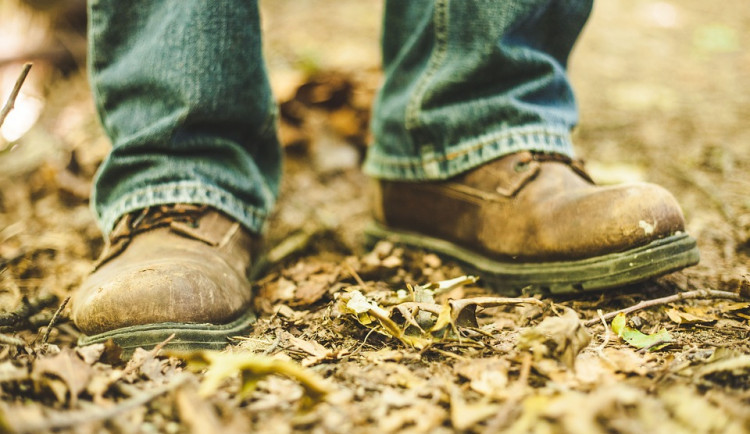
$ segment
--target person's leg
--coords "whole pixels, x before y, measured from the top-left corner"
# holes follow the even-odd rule
[[[281,154],[276,135],[275,108],[262,58],[258,7],[255,1],[113,0],[90,0],[90,76],[96,104],[104,127],[114,147],[99,169],[91,202],[109,241],[94,273],[81,285],[73,300],[73,319],[86,336],[83,344],[113,339],[127,348],[154,345],[174,332],[173,346],[220,347],[252,321],[250,285],[245,275],[255,259],[251,255],[278,190]]]
[[[501,156],[522,150],[550,152],[573,156],[569,130],[577,123],[577,112],[572,90],[566,76],[566,64],[569,53],[590,12],[592,0],[534,1],[463,0],[413,0],[406,2],[389,0],[386,4],[382,45],[385,80],[374,108],[373,129],[375,140],[365,163],[366,173],[381,179],[422,180],[445,179]]]
[[[434,250],[468,263],[501,290],[514,294],[522,290],[561,292],[606,288],[636,282],[696,263],[699,256],[693,239],[684,234],[684,220],[675,199],[658,186],[643,184],[604,188],[595,186],[575,161],[569,132],[578,121],[575,100],[565,72],[568,56],[590,12],[592,0],[532,1],[462,0],[387,1],[382,45],[385,80],[375,106],[372,125],[375,140],[365,161],[365,171],[376,179],[375,224],[368,230],[371,235]]]
[[[92,201],[104,232],[108,233],[122,215],[142,208],[169,203],[202,203],[217,208],[242,223],[248,230],[259,233],[275,199],[279,182],[281,157],[276,135],[275,108],[262,58],[258,9],[255,1],[220,1],[145,0],[141,1],[90,0],[90,77],[97,107],[103,126],[114,144],[111,153],[99,169]]]

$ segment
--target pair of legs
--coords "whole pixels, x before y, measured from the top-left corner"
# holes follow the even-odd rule
[[[210,2],[169,0],[119,2],[112,0],[91,1],[91,37],[90,60],[92,85],[102,122],[113,143],[113,151],[101,167],[92,199],[105,234],[122,215],[141,208],[167,203],[187,202],[208,204],[231,216],[252,232],[260,233],[278,191],[281,157],[275,129],[277,111],[262,58],[258,9],[255,0]],[[577,119],[575,103],[565,72],[567,56],[591,9],[591,0],[552,1],[442,0],[387,1],[383,33],[384,84],[375,107],[372,125],[375,139],[365,164],[365,171],[375,178],[416,181],[445,179],[521,149],[574,156],[569,134]]]
[[[681,234],[685,221],[670,194],[652,185],[596,188],[574,162],[570,131],[577,121],[575,102],[566,74],[567,57],[590,12],[592,1],[394,0],[386,2],[383,35],[384,82],[373,109],[373,141],[363,169],[379,181],[371,234],[430,249],[457,258],[490,275],[500,287],[514,293],[524,287],[555,292],[605,288],[638,281],[697,262],[694,240]],[[102,122],[114,145],[111,153],[100,168],[91,200],[109,242],[98,269],[77,293],[73,315],[79,327],[95,341],[113,337],[131,345],[155,344],[175,330],[186,346],[204,341],[217,345],[253,321],[248,311],[250,292],[243,274],[253,260],[252,249],[278,193],[281,153],[276,133],[276,109],[262,57],[256,1],[139,0],[135,1],[91,0],[90,57],[91,81]]]

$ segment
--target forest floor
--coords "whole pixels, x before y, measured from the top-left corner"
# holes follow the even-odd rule
[[[368,181],[358,168],[368,143],[368,110],[380,80],[378,40],[382,1],[262,0],[268,67],[282,113],[281,135],[285,148],[285,174],[279,206],[269,223],[270,269],[255,285],[258,319],[254,329],[221,352],[182,354],[138,350],[127,364],[120,361],[116,345],[76,347],[78,334],[64,302],[89,271],[103,244],[88,203],[91,178],[110,147],[96,117],[84,72],[73,67],[64,76],[42,62],[34,66],[27,90],[45,105],[38,122],[18,140],[0,147],[0,431],[149,432],[454,432],[750,432],[750,127],[750,11],[743,0],[730,0],[717,5],[702,1],[611,0],[598,2],[571,59],[570,71],[582,115],[574,135],[578,152],[599,184],[645,181],[661,184],[676,195],[701,252],[701,264],[640,285],[573,297],[541,296],[503,300],[476,281],[442,291],[426,284],[466,275],[460,265],[435,255],[382,242],[368,249],[361,234],[369,216]],[[599,317],[646,301],[652,305],[605,322]],[[428,298],[419,314],[409,309],[414,293]],[[0,71],[15,76],[19,65],[5,62]]]

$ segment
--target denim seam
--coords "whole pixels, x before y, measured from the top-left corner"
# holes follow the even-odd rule
[[[481,136],[473,140],[458,144],[454,147],[459,149],[441,155],[431,152],[429,158],[409,158],[391,157],[384,155],[372,155],[368,158],[374,161],[378,164],[407,167],[412,166],[416,163],[425,164],[448,161],[469,153],[473,152],[481,148],[503,140],[506,140],[514,136],[523,136],[527,137],[535,135],[540,135],[548,137],[555,137],[569,142],[570,132],[556,131],[548,126],[526,126],[521,128],[516,128],[491,134]]]
[[[409,181],[423,181],[447,179],[493,160],[516,152],[525,151],[550,152],[575,157],[572,142],[569,135],[559,133],[543,128],[528,128],[521,134],[517,129],[511,134],[497,134],[481,137],[481,144],[460,145],[451,152],[423,154],[415,158],[399,158],[375,153],[372,148],[364,167],[366,173],[376,178]]]
[[[430,83],[445,59],[447,54],[447,33],[449,17],[449,0],[435,0],[434,22],[435,46],[430,56],[427,69],[421,77],[416,85],[407,105],[405,113],[405,128],[410,131],[419,126],[419,112],[422,101]]]
[[[104,125],[103,113],[105,113],[103,103],[102,93],[101,93],[98,80],[97,80],[94,72],[96,60],[98,56],[97,49],[97,45],[89,43],[87,53],[86,65],[89,78],[92,96],[96,108],[97,118],[100,125]],[[93,10],[93,2],[87,2],[87,16],[90,17],[87,26],[87,34],[92,35],[94,31],[95,21],[96,15]]]
[[[186,182],[182,181],[143,188],[124,195],[114,202],[103,213],[97,214],[103,233],[107,236],[120,217],[126,214],[146,207],[178,203],[197,203],[211,206],[231,216],[252,232],[261,233],[267,215],[266,211],[245,204],[237,198],[223,190],[212,186],[197,182]],[[170,192],[175,194],[163,194],[156,197],[157,193]]]

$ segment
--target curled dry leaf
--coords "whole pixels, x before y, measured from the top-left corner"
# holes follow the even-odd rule
[[[400,340],[406,345],[420,349],[426,348],[429,344],[459,337],[459,327],[475,328],[479,326],[476,316],[477,308],[486,308],[507,305],[533,304],[544,305],[539,299],[532,298],[479,297],[449,301],[442,305],[435,303],[435,296],[458,287],[476,282],[477,278],[473,276],[462,276],[454,279],[414,286],[407,285],[408,290],[396,290],[396,297],[390,297],[383,300],[389,305],[387,310],[367,297],[357,289],[340,295],[340,308],[343,312],[355,315],[360,324]]]
[[[525,329],[521,332],[518,344],[519,350],[530,351],[538,361],[544,358],[557,360],[569,368],[573,368],[577,356],[589,343],[591,338],[579,318],[576,312],[568,308],[561,317],[547,317],[537,326]]]
[[[240,376],[242,384],[239,393],[240,397],[244,397],[254,390],[258,382],[269,375],[281,375],[297,381],[303,388],[309,398],[316,402],[321,400],[332,390],[323,378],[314,372],[294,362],[246,352],[226,353],[215,351],[199,351],[188,353],[171,353],[170,355],[183,359],[188,363],[188,367],[195,370],[207,369],[198,393],[204,397],[213,394],[227,378]]]
[[[406,334],[399,325],[390,318],[390,313],[375,303],[369,301],[360,291],[356,290],[351,292],[343,294],[341,299],[344,303],[343,308],[345,312],[354,314],[362,325],[369,326],[377,321],[382,328],[382,332],[399,340],[406,345],[420,349],[424,348],[431,343],[431,339]]]
[[[666,311],[667,316],[674,322],[677,324],[686,324],[709,323],[717,321],[719,318],[714,316],[710,316],[707,314],[699,315],[681,310],[671,308]]]

